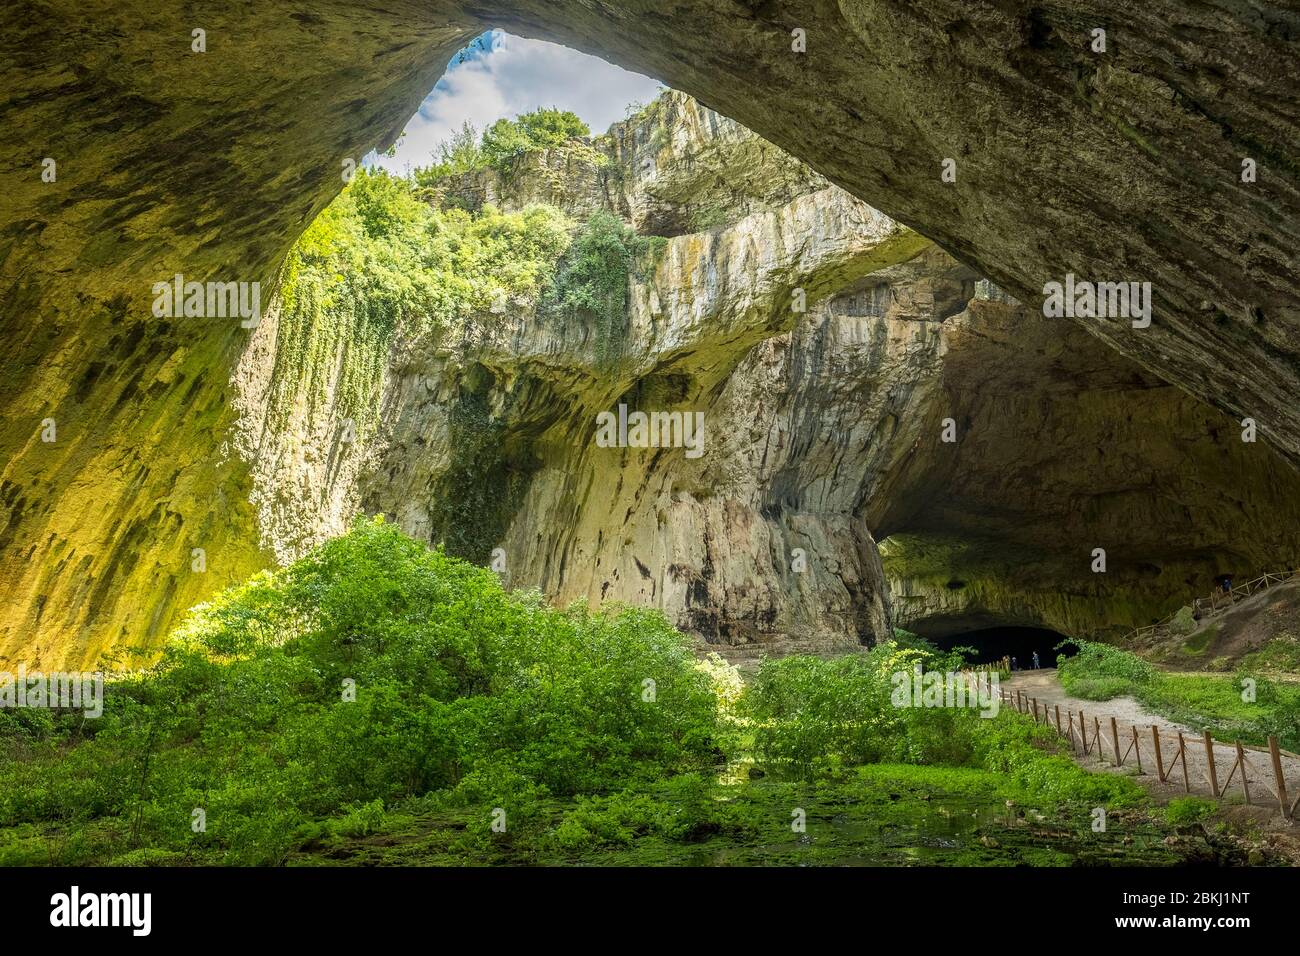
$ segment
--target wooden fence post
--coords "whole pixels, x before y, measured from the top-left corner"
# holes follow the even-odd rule
[[[1269,736],[1268,741],[1271,759],[1277,785],[1277,793],[1284,818],[1288,815],[1287,793],[1285,779],[1283,772],[1280,756],[1278,740],[1277,736]]]
[[[1038,703],[1036,697],[1031,698],[1033,720],[1036,725],[1038,722]]]
[[[1086,756],[1088,753],[1088,745],[1085,718],[1082,708],[1079,713],[1079,724],[1082,743],[1083,754]]]
[[[1100,744],[1100,725],[1098,717],[1094,717],[1093,721],[1094,725],[1094,744],[1097,750],[1099,759],[1101,759]]]
[[[1120,766],[1122,762],[1119,746],[1117,724],[1116,718],[1113,715],[1110,719],[1112,734],[1112,739],[1115,762],[1115,766]]]
[[[1190,787],[1185,742],[1182,732],[1178,731],[1179,750],[1179,754],[1181,758],[1182,772],[1184,778],[1185,792],[1190,793]]]
[[[1138,772],[1140,774],[1144,774],[1141,758],[1139,734],[1135,725],[1131,725],[1133,740],[1133,747],[1135,754]]]
[[[1217,799],[1220,795],[1218,788],[1213,746],[1213,742],[1210,733],[1206,731],[1203,738],[1207,756],[1207,763],[1209,779],[1213,795]]]
[[[1059,704],[1055,704],[1055,717],[1056,727],[1058,734],[1062,734],[1061,725],[1061,719]]]
[[[1160,782],[1165,782],[1165,775],[1158,731],[1158,727],[1153,724],[1152,729],[1153,743],[1154,747],[1158,778]]]
[[[1246,761],[1243,748],[1239,740],[1235,744],[1236,748],[1238,765],[1241,774],[1241,778],[1244,800],[1248,806],[1250,803],[1250,795],[1246,772]]]

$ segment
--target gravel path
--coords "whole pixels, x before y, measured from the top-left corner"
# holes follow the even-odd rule
[[[1082,700],[1068,696],[1058,681],[1055,669],[1016,672],[1001,683],[1002,689],[1013,696],[1019,691],[1027,698],[1036,698],[1041,712],[1045,705],[1055,726],[1055,707],[1059,705],[1064,728],[1070,714],[1084,713],[1088,729],[1090,753],[1085,757],[1076,747],[1075,760],[1090,769],[1114,766],[1114,747],[1111,740],[1110,717],[1117,719],[1123,765],[1113,772],[1132,773],[1138,766],[1131,748],[1136,725],[1143,775],[1135,778],[1159,797],[1167,798],[1191,793],[1207,797],[1212,795],[1202,733],[1152,713],[1132,697],[1119,697],[1103,702]],[[1246,747],[1246,780],[1250,790],[1250,804],[1278,809],[1275,779],[1270,754]],[[1234,743],[1215,740],[1213,750],[1219,788],[1227,802],[1245,803],[1240,769],[1232,773],[1238,757]],[[1283,755],[1282,762],[1289,804],[1300,794],[1300,757]],[[1167,778],[1163,784],[1157,778],[1152,725],[1159,729],[1160,746]],[[1181,761],[1170,769],[1177,757],[1179,731],[1184,735],[1187,775],[1185,787]],[[1093,717],[1099,718],[1102,738],[1099,746],[1093,746]]]

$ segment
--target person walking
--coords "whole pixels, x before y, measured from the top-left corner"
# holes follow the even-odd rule
[[[1010,659],[1010,670],[1014,671],[1018,670],[1017,658],[1013,655]]]
[[[1040,661],[1038,652],[1035,650],[1032,655],[1032,663],[1033,669],[1040,669]]]

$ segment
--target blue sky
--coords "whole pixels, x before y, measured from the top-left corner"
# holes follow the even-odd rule
[[[571,110],[588,123],[594,133],[601,133],[613,122],[623,118],[630,103],[650,101],[662,87],[659,82],[557,44],[521,38],[496,30],[481,35],[457,56],[406,127],[406,134],[393,157],[370,155],[365,162],[401,173],[409,166],[427,165],[434,147],[468,120],[481,129],[500,118],[509,118],[542,106]]]

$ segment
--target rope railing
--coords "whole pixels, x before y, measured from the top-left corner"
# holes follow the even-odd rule
[[[1203,748],[1205,756],[1204,784],[1216,799],[1223,799],[1236,779],[1244,804],[1260,805],[1255,798],[1262,790],[1270,796],[1285,819],[1294,820],[1300,803],[1300,778],[1289,787],[1282,761],[1283,756],[1300,761],[1300,755],[1281,749],[1276,736],[1269,736],[1267,748],[1233,742],[1214,741],[1208,730],[1198,739],[1175,730],[1177,749],[1162,741],[1159,725],[1151,724],[1149,744],[1142,743],[1146,734],[1131,724],[1129,732],[1122,732],[1117,718],[1067,709],[1063,716],[1060,704],[1050,705],[1017,689],[1014,695],[1002,689],[1000,699],[1023,714],[1032,715],[1034,722],[1055,728],[1057,733],[1068,740],[1073,753],[1090,756],[1118,767],[1127,765],[1131,758],[1140,776],[1145,774],[1142,750],[1146,745],[1148,755],[1154,758],[1156,775],[1161,783],[1168,783],[1179,768],[1186,793],[1192,793],[1192,779],[1188,765],[1188,753],[1197,747]],[[1231,763],[1227,776],[1220,784],[1215,747],[1228,749]],[[1267,755],[1267,767],[1262,769],[1251,762],[1251,755]]]

